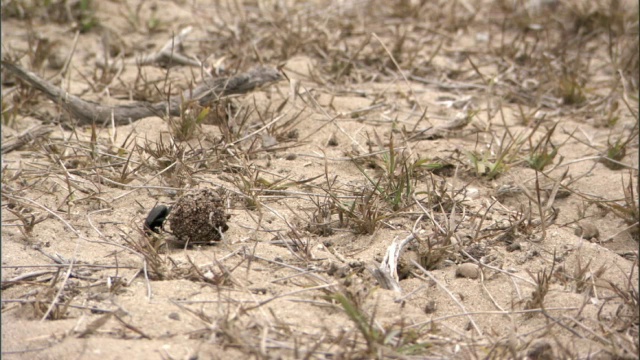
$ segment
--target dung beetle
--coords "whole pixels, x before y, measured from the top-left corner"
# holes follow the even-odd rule
[[[159,234],[158,228],[163,229],[163,224],[169,214],[171,209],[164,205],[158,205],[153,208],[149,213],[144,223],[144,229],[147,234],[149,230]]]

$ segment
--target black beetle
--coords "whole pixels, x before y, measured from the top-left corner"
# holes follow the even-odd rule
[[[151,210],[148,215],[144,223],[145,232],[152,231],[156,233],[160,233],[157,229],[158,227],[164,230],[163,228],[163,224],[169,214],[171,209],[164,205],[158,205]]]

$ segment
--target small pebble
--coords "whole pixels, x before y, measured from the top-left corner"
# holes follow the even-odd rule
[[[434,300],[429,300],[426,305],[424,310],[426,314],[431,314],[435,312],[436,310],[436,304]]]
[[[333,276],[338,271],[339,267],[337,263],[333,262],[331,262],[327,271],[327,273],[329,276]]]
[[[480,194],[478,189],[469,187],[470,188],[466,188],[465,194],[468,198],[473,199],[474,199],[478,198]]]
[[[516,250],[521,250],[521,246],[519,242],[513,242],[513,243],[507,246],[506,250],[509,252],[518,251]]]
[[[465,263],[460,265],[459,265],[456,270],[456,275],[457,277],[461,277],[473,279],[477,279],[480,275],[480,271],[479,267],[475,264],[471,263]]]
[[[583,239],[590,240],[594,238],[599,238],[599,231],[597,227],[591,223],[583,222],[578,225],[574,232],[576,236],[582,237]]]
[[[540,254],[537,249],[532,249],[526,252],[528,253],[526,255],[527,259],[531,259],[540,255]]]
[[[526,354],[528,358],[538,360],[551,360],[556,358],[554,354],[553,348],[551,344],[546,340],[538,339],[533,342],[528,348]]]
[[[267,148],[272,147],[278,144],[278,142],[275,137],[265,134],[263,134],[262,137],[262,146],[263,148]]]
[[[168,315],[169,319],[175,320],[178,321],[180,320],[180,315],[177,313],[175,312],[173,312]]]
[[[336,277],[339,278],[346,278],[349,274],[351,270],[351,268],[350,267],[345,265],[346,266],[339,267],[335,274]]]
[[[299,137],[299,130],[297,129],[292,129],[286,135],[289,140],[297,140]]]

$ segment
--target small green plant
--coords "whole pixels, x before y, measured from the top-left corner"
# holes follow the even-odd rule
[[[622,139],[618,139],[615,143],[607,142],[607,149],[605,155],[600,160],[603,165],[612,170],[619,170],[625,167],[620,162],[626,154],[626,147],[629,142],[632,139],[630,138],[623,142]]]
[[[99,21],[95,16],[95,3],[91,0],[80,0],[79,4],[78,17],[77,15],[78,26],[81,33],[87,32],[99,25]]]
[[[22,224],[22,225],[18,227],[19,230],[26,239],[30,239],[32,235],[34,227],[39,223],[43,222],[49,218],[49,216],[46,216],[37,218],[34,214],[27,212],[26,214],[21,211],[16,210],[9,208],[7,210],[17,217]]]
[[[566,4],[568,12],[572,19],[572,27],[569,29],[576,34],[580,33],[589,34],[605,33],[620,34],[624,32],[626,18],[628,15],[624,3],[617,1],[595,1],[592,3],[586,3],[578,2]]]
[[[467,155],[475,169],[478,176],[482,176],[486,177],[491,180],[496,178],[505,172],[507,168],[504,157],[499,157],[494,160],[490,160],[488,151],[486,151],[482,154],[478,154],[477,152],[468,152]]]
[[[15,106],[12,106],[7,103],[3,97],[1,104],[2,108],[2,124],[3,126],[12,127],[15,125],[16,118],[16,114],[17,110],[16,110]]]
[[[240,173],[234,177],[232,181],[236,187],[243,195],[243,199],[244,205],[247,210],[261,210],[261,202],[259,198],[259,192],[255,186],[255,178],[252,178],[252,175]]]
[[[390,205],[392,211],[398,211],[412,201],[412,196],[414,193],[417,180],[415,175],[416,170],[427,163],[426,159],[411,160],[409,155],[404,151],[400,151],[395,147],[393,133],[392,133],[389,139],[388,145],[383,144],[380,138],[375,134],[377,143],[380,149],[387,150],[380,156],[373,159],[372,167],[382,170],[382,174],[378,179],[374,179],[356,162],[354,162],[359,170],[368,181],[375,191],[386,203]]]
[[[147,154],[151,157],[142,162],[146,165],[146,166],[155,171],[164,171],[181,157],[185,151],[183,147],[172,139],[169,144],[166,144],[162,136],[158,138],[157,142],[152,142],[146,139],[144,145],[140,145],[136,144],[136,150],[141,154]],[[154,161],[148,161],[152,159]]]
[[[618,122],[620,118],[619,105],[618,101],[613,101],[610,105],[605,107],[604,114],[604,119],[603,123],[605,127],[611,128],[615,126]]]
[[[444,160],[438,159],[432,159],[422,158],[414,162],[414,170],[424,170],[433,174],[447,177],[451,175],[444,175],[455,171],[455,166],[451,163]]]
[[[626,308],[627,309],[620,309],[617,313],[616,320],[622,322],[622,328],[636,328],[640,320],[640,294],[638,290],[638,284],[637,280],[634,280],[634,269],[637,269],[638,258],[636,257],[630,272],[626,274],[627,278],[623,285],[618,285],[611,281],[607,281],[613,291],[622,301]]]
[[[543,171],[546,166],[551,164],[558,152],[558,148],[551,143],[551,139],[556,127],[555,123],[552,128],[549,130],[547,132],[541,140],[533,147],[527,160],[528,166],[538,171]],[[531,137],[529,137],[529,141],[531,144]]]
[[[425,269],[430,271],[435,269],[446,259],[451,255],[454,249],[453,245],[446,245],[430,237],[426,237],[426,241],[419,243],[417,254],[418,256],[418,263]]]
[[[334,293],[329,298],[338,303],[348,317],[353,323],[366,342],[366,354],[360,354],[359,358],[369,358],[378,354],[381,349],[386,352],[393,351],[405,355],[420,355],[432,345],[428,342],[420,342],[422,335],[419,331],[411,329],[407,329],[403,321],[382,327],[375,322],[375,314],[369,315],[363,311],[351,292],[347,291],[344,293]]]
[[[331,226],[332,224],[331,216],[332,218],[332,208],[335,208],[334,200],[329,196],[320,197],[318,196],[314,196],[309,200],[314,204],[315,208],[309,219],[306,230],[314,234],[321,236],[328,236],[333,234],[335,232]]]
[[[531,157],[527,160],[530,168],[540,171],[543,171],[546,166],[551,164],[557,154],[557,148],[551,144],[551,152],[548,152],[546,147],[541,149],[539,152],[531,154]]]
[[[376,328],[373,318],[369,319],[367,315],[358,307],[356,303],[343,294],[337,293],[331,297],[339,303],[348,317],[356,326],[364,338],[367,344],[368,353],[375,354],[377,346],[378,346],[384,342],[384,333]]]
[[[565,74],[558,79],[558,84],[557,91],[559,96],[562,100],[564,105],[579,105],[583,104],[586,100],[584,85],[578,80],[577,76],[569,74]]]
[[[151,33],[160,29],[162,23],[161,22],[157,15],[158,7],[156,3],[153,3],[150,8],[151,12],[151,15],[147,22],[147,30],[150,34]]]
[[[573,275],[573,279],[575,282],[575,286],[574,290],[578,293],[582,293],[588,290],[590,294],[593,290],[593,285],[596,279],[600,278],[606,272],[607,268],[603,265],[598,268],[595,272],[592,272],[590,267],[591,263],[590,259],[583,267],[581,257],[578,257],[576,265],[574,271]]]
[[[29,31],[27,37],[28,45],[28,49],[27,51],[30,62],[31,68],[36,71],[40,70],[45,62],[50,56],[53,49],[58,45],[58,41],[53,41],[46,37],[44,37],[40,34]]]
[[[525,309],[540,309],[544,310],[544,299],[548,293],[550,284],[552,279],[554,275],[554,271],[557,263],[556,253],[554,251],[551,268],[548,272],[546,268],[538,272],[535,277],[531,272],[527,271],[534,281],[535,283],[535,288],[531,295],[531,299],[528,300],[525,305]],[[528,313],[525,317],[532,317],[534,313]]]
[[[466,153],[478,176],[483,176],[491,180],[495,179],[505,172],[508,168],[517,159],[518,154],[526,140],[522,134],[514,136],[509,131],[505,131],[501,138],[492,133],[492,142],[480,154],[476,151],[467,151]],[[535,126],[529,136],[535,131]]]
[[[234,176],[228,180],[234,184],[243,196],[245,205],[248,210],[260,210],[261,204],[259,198],[261,194],[268,194],[271,192],[276,193],[285,190],[297,182],[287,182],[285,177],[274,180],[270,180],[263,176],[261,169],[253,165],[243,165],[233,167]]]
[[[535,282],[536,286],[534,290],[531,295],[531,299],[528,300],[525,305],[525,309],[529,310],[532,309],[544,309],[544,300],[548,292],[551,279],[553,275],[553,268],[549,272],[545,269],[537,273],[536,276],[530,273],[529,274]],[[526,317],[531,317],[533,313],[528,313]]]
[[[609,202],[603,203],[603,205],[624,221],[629,227],[629,232],[634,239],[638,242],[640,242],[640,209],[638,204],[637,181],[635,185],[633,181],[634,175],[633,170],[630,170],[629,177],[629,181],[626,185],[623,178],[622,182],[624,194],[625,195],[623,204],[619,204],[615,202]],[[637,171],[636,173],[636,180],[637,178]]]
[[[388,217],[383,211],[379,198],[379,196],[375,190],[368,189],[365,187],[362,192],[356,195],[354,200],[346,202],[341,201],[332,194],[328,194],[334,198],[334,203],[339,220],[340,227],[349,227],[358,234],[372,234],[379,227],[381,222]]]
[[[418,204],[421,208],[423,206],[427,209],[433,211],[439,211],[443,213],[449,213],[452,211],[456,211],[460,210],[459,203],[455,200],[456,192],[449,192],[446,181],[435,177],[430,173],[428,180],[426,183],[428,187],[427,191],[418,192],[416,195],[425,196],[420,199]]]
[[[200,132],[201,125],[210,112],[210,107],[202,107],[192,101],[191,103],[183,103],[180,110],[179,118],[169,117],[168,123],[169,121],[170,130],[175,139],[179,141],[186,141],[191,139]]]

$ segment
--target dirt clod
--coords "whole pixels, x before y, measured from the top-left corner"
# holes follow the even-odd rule
[[[457,277],[461,277],[473,279],[477,279],[480,275],[480,271],[479,267],[475,264],[471,263],[465,263],[460,265],[459,265],[456,270],[456,275]]]
[[[424,310],[426,314],[431,314],[435,312],[437,310],[436,303],[434,300],[429,300],[425,306]]]
[[[519,242],[515,242],[507,246],[507,248],[506,248],[508,252],[512,252],[514,251],[521,250],[521,246]]]
[[[535,340],[529,347],[526,354],[528,359],[535,360],[550,360],[555,358],[552,345],[548,341],[544,340]]]
[[[578,225],[574,232],[576,236],[579,236],[586,240],[590,240],[595,238],[599,238],[599,231],[597,227],[593,224],[584,222]]]

